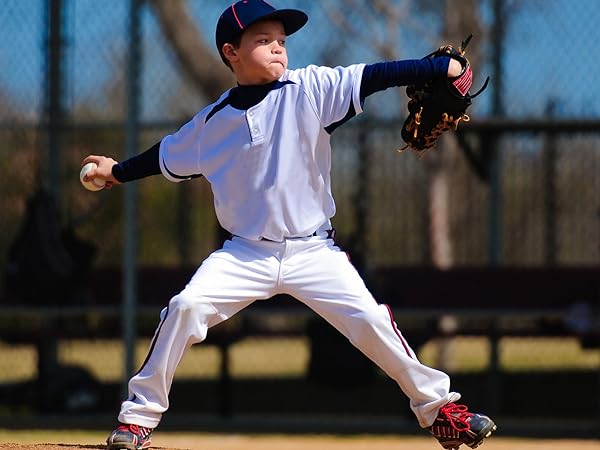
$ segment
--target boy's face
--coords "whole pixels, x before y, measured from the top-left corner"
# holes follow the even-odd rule
[[[278,21],[262,21],[248,27],[243,34],[238,48],[225,44],[223,51],[233,68],[238,84],[245,85],[265,84],[277,80],[282,76],[288,65],[287,53],[285,47],[286,34],[282,23]]]

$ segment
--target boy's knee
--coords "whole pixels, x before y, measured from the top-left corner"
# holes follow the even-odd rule
[[[183,334],[187,333],[191,344],[197,343],[203,341],[206,337],[210,326],[218,322],[216,309],[209,303],[200,298],[191,297],[184,294],[179,294],[172,298],[169,303],[168,314],[176,321],[179,332]]]
[[[191,314],[195,316],[208,317],[216,314],[215,308],[209,303],[199,298],[192,297],[184,294],[179,294],[174,296],[169,303],[169,312],[176,314],[185,314],[183,315]]]
[[[350,329],[351,335],[351,340],[354,341],[374,334],[376,329],[380,327],[383,319],[380,311],[374,307],[370,309],[361,311],[353,316],[353,321]]]

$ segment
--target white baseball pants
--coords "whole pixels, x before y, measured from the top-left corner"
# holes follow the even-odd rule
[[[449,392],[450,380],[446,374],[421,364],[399,331],[388,307],[377,303],[344,252],[334,245],[334,241],[324,236],[290,239],[281,243],[268,241],[251,241],[237,237],[225,242],[223,248],[213,253],[203,262],[184,289],[170,301],[168,307],[162,310],[160,323],[156,331],[149,354],[142,368],[129,382],[129,398],[122,403],[118,421],[155,429],[169,405],[168,396],[176,368],[189,347],[204,340],[209,328],[229,318],[256,300],[267,299],[277,294],[289,294],[305,304],[330,323],[393,379],[410,400],[410,405],[421,427],[427,427],[433,423],[441,406],[460,397],[457,393]]]

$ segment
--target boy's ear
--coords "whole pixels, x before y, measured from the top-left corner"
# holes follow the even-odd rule
[[[224,43],[222,50],[223,54],[227,60],[232,61],[236,61],[238,58],[237,52],[233,45],[228,43],[226,43],[225,45]]]

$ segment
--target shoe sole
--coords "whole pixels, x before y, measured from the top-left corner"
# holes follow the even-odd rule
[[[492,433],[496,431],[497,427],[497,425],[492,422],[490,427],[481,431],[480,435],[482,435],[482,437],[475,442],[469,445],[467,444],[470,448],[474,449],[480,446],[486,438],[489,438],[492,434]]]
[[[114,445],[114,444],[110,446],[107,446],[107,450],[138,450],[138,447],[134,446],[136,445],[118,444]]]
[[[120,444],[118,445],[107,446],[107,450],[137,450],[146,449],[150,447],[150,445],[139,447],[127,445]]]
[[[133,444],[123,443],[114,443],[106,446],[107,450],[138,450],[147,449],[151,446],[151,442],[146,442],[141,446],[137,446]]]

